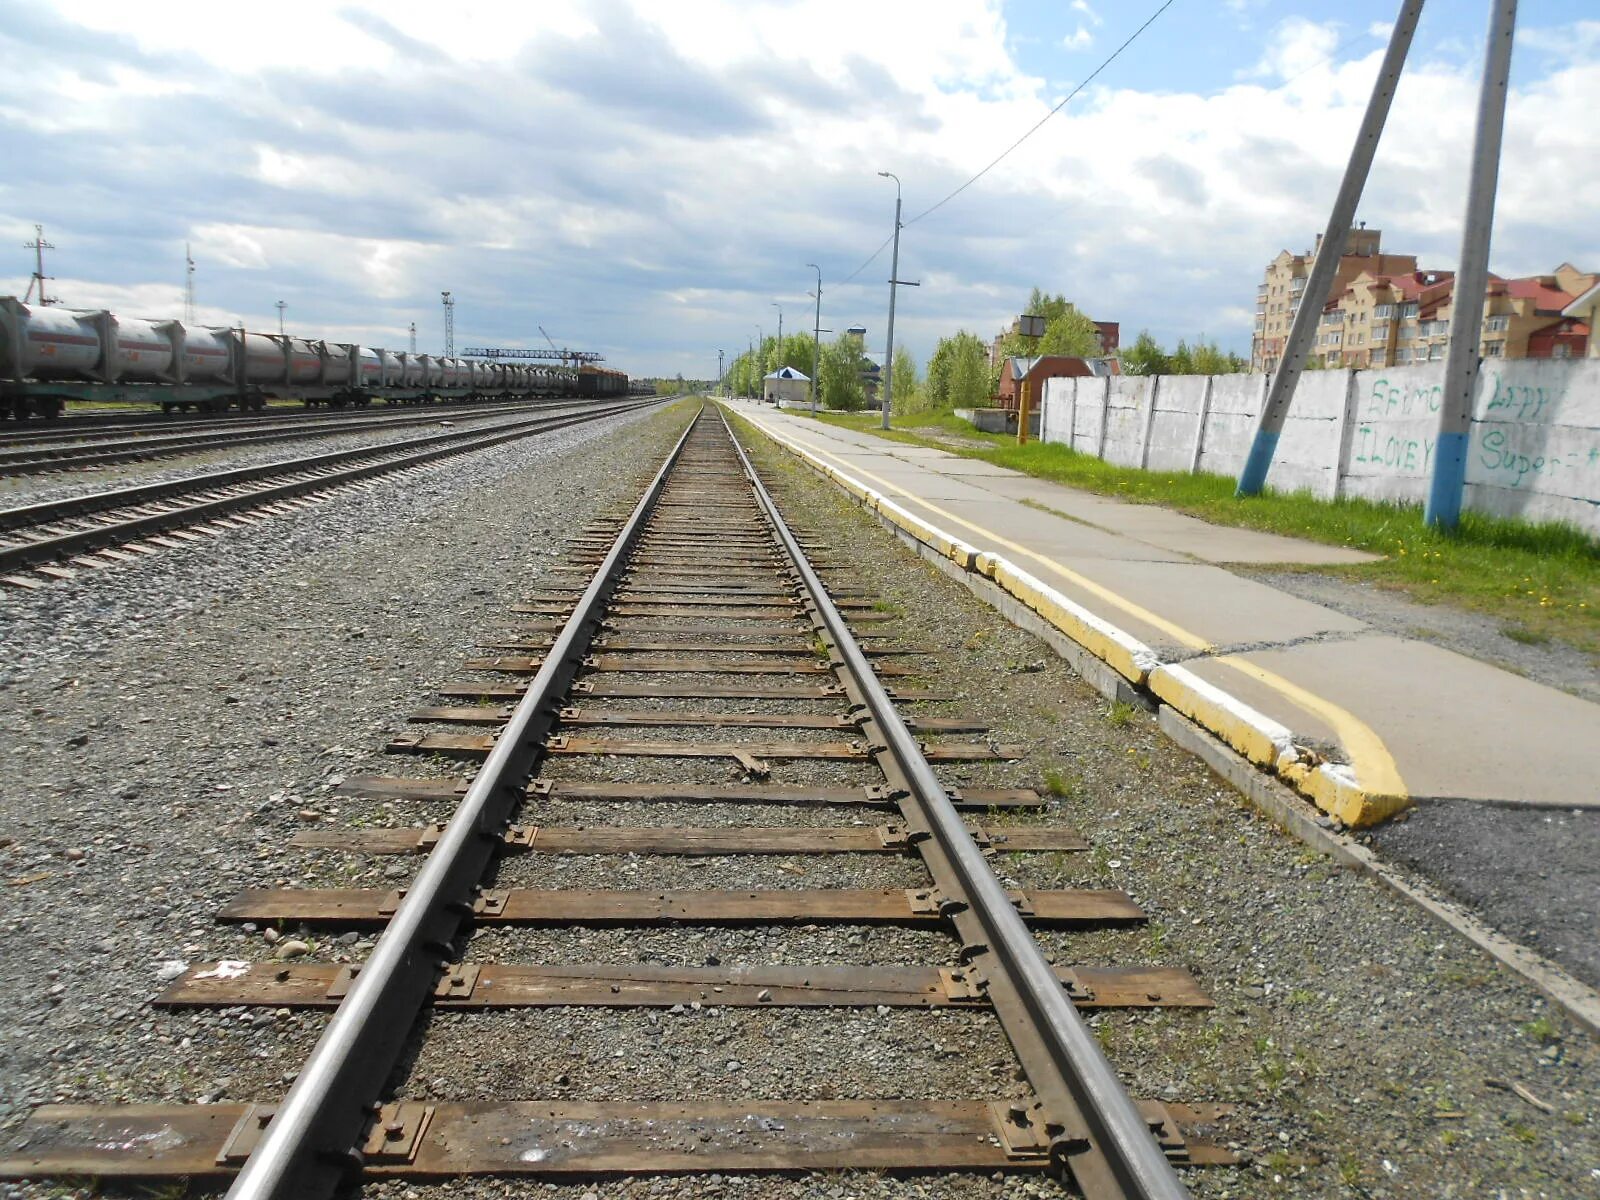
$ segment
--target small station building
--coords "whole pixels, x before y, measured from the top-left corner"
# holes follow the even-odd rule
[[[804,404],[809,398],[810,377],[789,366],[784,366],[763,377],[763,401],[781,406],[788,404]]]

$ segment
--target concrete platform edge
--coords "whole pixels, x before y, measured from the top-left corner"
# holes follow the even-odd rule
[[[942,533],[925,541],[914,527],[923,523],[890,501],[892,516],[871,501],[877,494],[819,462],[757,425],[762,434],[863,503],[880,522],[922,559],[981,598],[1013,624],[1043,639],[1107,700],[1134,704],[1155,714],[1164,733],[1238,790],[1245,801],[1290,835],[1348,868],[1360,870],[1478,947],[1494,961],[1528,981],[1593,1036],[1600,1037],[1600,993],[1533,950],[1498,933],[1475,915],[1391,866],[1349,835],[1319,825],[1317,811],[1307,798],[1263,770],[1261,765],[1232,747],[1222,736],[1197,723],[1159,695],[1162,689],[1139,687],[1090,650],[1077,642],[977,568],[980,554],[967,559],[945,548],[964,545]],[[1273,730],[1283,728],[1263,717],[1267,725],[1260,731],[1271,743]],[[1319,786],[1336,788],[1346,781],[1323,779]],[[1164,664],[1155,673],[1171,673],[1175,668]]]
[[[1086,609],[1001,556],[978,550],[908,511],[904,507],[759,424],[751,422],[763,435],[857,499],[887,526],[934,551],[930,560],[950,565],[966,583],[973,576],[989,580],[1093,658],[1129,682],[1143,697],[1142,706],[1152,710],[1160,703],[1173,705],[1267,772],[1278,777],[1345,824],[1358,827],[1379,823],[1410,804],[1410,799],[1364,788],[1347,765],[1326,762],[1312,749],[1294,743],[1290,730],[1180,665],[1166,663],[1139,639]],[[1078,656],[1071,656],[1074,666],[1084,673]],[[1015,622],[1015,610],[1005,613]],[[1110,695],[1098,682],[1097,690]]]

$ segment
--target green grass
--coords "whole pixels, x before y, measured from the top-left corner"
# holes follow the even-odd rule
[[[1505,635],[1528,645],[1557,639],[1592,655],[1600,655],[1600,542],[1569,525],[1535,524],[1465,511],[1455,536],[1440,535],[1423,524],[1421,506],[1401,506],[1356,499],[1325,501],[1300,491],[1237,499],[1231,477],[1145,470],[1115,466],[1055,443],[1017,444],[1013,435],[982,434],[951,414],[910,414],[893,418],[893,429],[881,432],[877,413],[825,413],[816,419],[908,443],[930,445],[1057,483],[1135,503],[1161,505],[1214,523],[1288,535],[1382,555],[1381,561],[1349,566],[1315,566],[1315,572],[1398,590],[1423,603],[1439,603],[1489,615],[1502,622]]]

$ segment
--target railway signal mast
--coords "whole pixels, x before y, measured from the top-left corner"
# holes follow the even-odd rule
[[[45,240],[41,224],[35,224],[36,237],[32,242],[24,243],[24,248],[35,249],[36,259],[36,268],[31,278],[29,286],[24,298],[24,304],[30,300],[36,285],[38,290],[38,304],[45,307],[58,301],[47,298],[45,285],[48,278],[44,273],[43,260],[43,250],[56,248],[52,244]]]
[[[453,316],[454,302],[451,291],[442,291],[441,294],[444,313],[444,353],[446,357],[454,357],[454,339]]]

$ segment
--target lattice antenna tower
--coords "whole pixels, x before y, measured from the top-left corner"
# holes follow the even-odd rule
[[[196,266],[192,256],[190,244],[186,242],[185,250],[186,268],[185,293],[185,323],[192,326],[196,320],[195,276]]]
[[[450,291],[442,291],[441,294],[444,313],[444,328],[445,340],[444,353],[446,357],[454,357],[454,325],[453,318],[454,300]]]
[[[43,307],[57,302],[46,296],[46,281],[49,277],[44,274],[43,253],[45,249],[55,249],[54,245],[48,242],[43,235],[42,225],[35,224],[36,237],[32,242],[24,243],[24,248],[33,249],[36,255],[36,268],[32,276],[24,300],[25,304],[32,297],[35,286],[38,290],[38,304]]]

